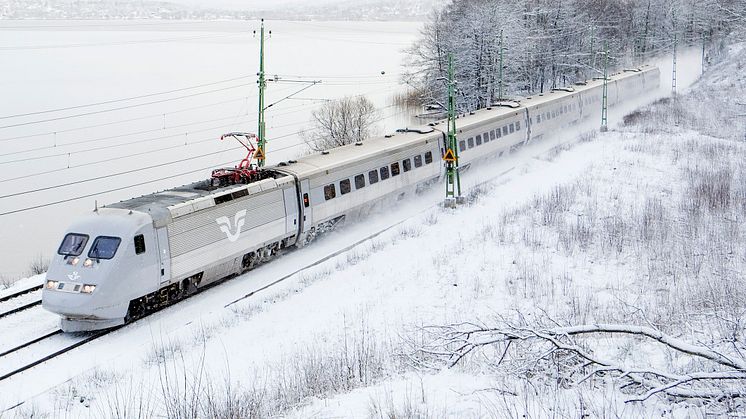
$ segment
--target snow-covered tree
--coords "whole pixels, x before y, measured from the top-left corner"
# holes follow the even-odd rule
[[[456,67],[460,110],[467,111],[487,106],[499,97],[499,57],[502,46],[504,63],[502,84],[510,95],[526,95],[543,92],[602,74],[601,54],[605,45],[609,49],[613,67],[637,65],[648,60],[651,56],[671,51],[675,38],[681,45],[698,43],[729,32],[740,22],[746,21],[746,5],[738,0],[453,0],[442,9],[432,14],[419,39],[410,49],[410,58],[405,76],[409,82],[425,93],[421,99],[425,104],[442,106],[445,95],[445,85],[442,80],[446,76],[448,55],[453,54]]]

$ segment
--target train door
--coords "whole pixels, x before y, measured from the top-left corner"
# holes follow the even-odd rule
[[[170,281],[171,277],[171,274],[170,270],[171,266],[170,260],[171,262],[169,247],[168,235],[166,227],[156,228],[156,239],[159,251],[159,281],[161,285]]]
[[[313,218],[312,213],[313,207],[311,203],[311,197],[310,182],[307,178],[300,181],[301,189],[301,199],[303,210],[302,208],[303,231],[309,231],[313,224]]]
[[[298,234],[300,229],[299,210],[299,203],[295,183],[292,187],[283,189],[283,193],[286,219],[286,234]]]

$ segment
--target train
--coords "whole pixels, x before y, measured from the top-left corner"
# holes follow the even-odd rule
[[[219,281],[248,271],[287,249],[305,246],[319,235],[334,228],[346,219],[364,222],[366,211],[378,202],[416,192],[439,182],[445,174],[446,121],[438,121],[415,128],[398,130],[392,134],[328,150],[261,168],[256,176],[245,182],[215,182],[213,178],[100,207],[72,222],[49,266],[42,292],[42,307],[61,316],[60,328],[65,332],[87,332],[120,326],[179,300]],[[490,107],[459,116],[457,138],[460,165],[494,162],[528,144],[549,138],[558,132],[600,117],[604,80],[591,80],[516,101],[504,101]],[[643,66],[609,75],[607,87],[609,109],[660,88],[660,70],[653,66]]]

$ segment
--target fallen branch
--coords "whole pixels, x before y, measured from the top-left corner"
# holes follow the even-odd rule
[[[619,324],[603,324],[542,328],[502,324],[498,327],[490,327],[474,323],[461,323],[451,325],[422,328],[431,338],[429,342],[416,348],[419,355],[439,359],[449,367],[457,365],[477,349],[500,346],[492,364],[496,368],[500,368],[505,361],[512,342],[529,343],[521,348],[520,357],[512,359],[512,363],[524,365],[517,371],[530,371],[540,367],[541,363],[551,359],[558,367],[570,372],[559,378],[570,383],[576,373],[592,368],[578,380],[574,381],[575,385],[585,382],[597,375],[610,374],[617,380],[625,381],[621,388],[632,388],[635,395],[626,402],[642,402],[657,394],[665,394],[672,397],[722,400],[727,399],[742,398],[746,397],[746,360],[738,354],[729,355],[667,335],[651,327]],[[648,338],[682,354],[710,361],[720,370],[707,372],[695,371],[681,374],[649,368],[630,368],[609,360],[602,359],[576,342],[575,338],[596,334],[621,334]],[[536,342],[546,344],[536,346]]]

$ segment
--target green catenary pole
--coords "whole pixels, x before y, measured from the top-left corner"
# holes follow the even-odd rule
[[[448,59],[448,122],[447,149],[444,158],[446,166],[446,205],[453,207],[462,200],[460,178],[458,163],[458,154],[456,121],[455,87],[456,83],[455,79],[452,54],[449,54]]]
[[[676,19],[675,8],[672,12],[673,32],[673,52],[672,75],[672,96],[676,97],[677,91],[677,46],[678,42],[677,33],[677,23]]]
[[[258,78],[259,97],[258,124],[258,143],[259,155],[257,158],[258,164],[261,168],[265,165],[266,155],[266,134],[265,111],[265,93],[266,85],[264,65],[264,50],[265,36],[264,19],[261,19],[260,42],[260,60]]]
[[[606,132],[608,129],[608,68],[609,52],[608,45],[605,41],[604,46],[604,62],[603,85],[602,107],[601,120],[601,132]]]
[[[503,62],[504,58],[503,55],[504,51],[503,46],[503,30],[500,31],[499,54],[499,86],[498,101],[503,101]]]

